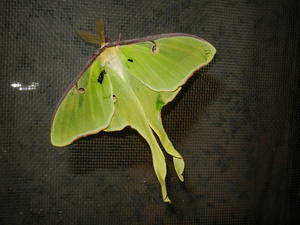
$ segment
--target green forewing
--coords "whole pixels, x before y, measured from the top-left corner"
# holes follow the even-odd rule
[[[69,144],[80,137],[99,132],[101,130],[108,126],[114,111],[114,105],[112,99],[112,88],[109,75],[104,77],[102,84],[98,83],[99,74],[103,69],[100,65],[100,61],[95,60],[89,68],[84,73],[75,86],[70,89],[60,104],[53,120],[51,132],[51,140],[53,145],[58,146],[64,146]],[[78,90],[80,87],[82,91]]]
[[[189,77],[193,72],[209,63],[212,59],[216,51],[214,47],[205,40],[187,36],[173,36],[175,37],[162,38],[154,41],[154,43],[149,41],[126,45],[123,45],[119,47],[121,53],[134,61],[131,64],[127,63],[131,74],[139,79],[152,89],[158,91],[174,91],[180,86],[184,84]]]

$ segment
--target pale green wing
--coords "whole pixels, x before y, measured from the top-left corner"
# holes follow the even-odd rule
[[[120,73],[116,72],[115,68],[111,68],[107,67],[112,82],[115,105],[115,112],[109,125],[105,130],[107,132],[120,130],[127,126],[130,126],[138,131],[145,139],[148,143],[151,149],[153,160],[153,166],[161,187],[163,199],[166,202],[171,202],[167,194],[165,181],[166,171],[166,167],[164,155],[154,135],[152,129],[157,134],[161,142],[167,153],[174,157],[173,158],[174,166],[180,180],[184,180],[182,175],[184,168],[184,161],[180,153],[178,153],[169,139],[163,127],[160,114],[162,107],[174,98],[180,90],[181,88],[173,92],[156,92],[149,88],[129,73],[123,74],[123,78],[121,78]]]
[[[131,74],[133,75],[152,89],[158,91],[173,91],[185,83],[188,78],[197,70],[206,65],[211,61],[216,51],[212,45],[206,41],[195,36],[171,36],[169,37],[163,37],[158,39],[124,45],[119,46],[120,54],[124,55],[127,59],[126,64]]]
[[[96,59],[85,71],[77,82],[67,93],[62,100],[53,118],[51,130],[51,141],[54,146],[64,146],[83,136],[96,133],[108,126],[114,111],[114,104],[112,98],[112,88],[110,78],[108,74],[104,74],[104,69],[100,65],[99,59]],[[100,73],[102,73],[102,81],[100,84],[99,79]]]
[[[156,174],[161,186],[162,195],[165,202],[171,202],[167,194],[165,179],[167,170],[166,169],[165,157],[154,135],[149,122],[149,116],[152,112],[156,115],[160,110],[156,105],[157,100],[159,93],[154,91],[146,86],[133,76],[127,73],[123,74],[123,79],[120,73],[118,73],[116,68],[107,66],[106,68],[109,72],[112,81],[115,104],[115,112],[110,124],[104,131],[114,131],[123,129],[126,126],[130,126],[138,131],[140,135],[142,135],[149,145],[152,153],[153,162],[153,166]],[[151,109],[150,112],[146,110]]]
[[[53,145],[62,146],[69,144],[77,138],[101,131],[99,130],[112,131],[121,130],[126,126],[130,126],[135,129],[145,138],[151,149],[154,169],[161,186],[162,194],[164,202],[170,202],[166,188],[165,179],[167,170],[164,155],[155,137],[154,131],[159,138],[162,145],[168,154],[172,155],[175,168],[179,178],[183,181],[184,160],[171,143],[163,127],[161,119],[161,108],[175,97],[188,78],[197,70],[209,63],[212,59],[216,51],[214,47],[207,42],[195,36],[183,34],[166,34],[131,40],[105,44],[95,56],[96,60],[88,67],[75,86],[70,89],[60,104],[54,117],[51,132],[51,140]]]

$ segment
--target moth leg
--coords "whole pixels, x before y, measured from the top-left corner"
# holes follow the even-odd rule
[[[111,43],[112,42],[110,38],[106,35],[105,36],[105,43]]]
[[[118,39],[116,43],[118,46],[121,40],[122,34],[123,33],[119,33]]]
[[[88,55],[88,60],[90,60],[94,58],[96,55],[97,57],[97,54],[93,54],[89,56]]]

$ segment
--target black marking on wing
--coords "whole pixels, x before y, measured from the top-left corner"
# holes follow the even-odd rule
[[[101,84],[102,84],[104,77],[104,76],[106,73],[105,69],[104,71],[103,69],[100,73],[97,81]]]

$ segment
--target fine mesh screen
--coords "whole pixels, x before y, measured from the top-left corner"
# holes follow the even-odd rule
[[[49,1],[15,0],[7,1],[0,1],[0,60],[1,69],[0,82],[1,109],[0,152],[0,225],[35,224],[79,225],[160,224],[265,224],[275,225],[297,224],[300,206],[299,99],[299,5],[298,1],[234,0],[186,0],[177,1],[139,0],[109,1],[57,0]],[[80,140],[66,148],[56,148],[51,145],[49,135],[51,118],[56,104],[63,92],[96,49],[79,38],[75,30],[94,31],[95,21],[100,17],[105,19],[107,35],[114,41],[120,32],[124,40],[160,33],[181,32],[195,34],[211,42],[217,48],[217,55],[211,64],[194,75],[175,99],[163,111],[163,123],[172,142],[185,159],[185,183],[180,183],[174,171],[171,160],[167,157],[168,170],[167,185],[172,204],[168,205],[162,202],[159,184],[153,170],[150,150],[146,143],[135,131],[128,128],[120,132],[110,133],[100,133]]]

